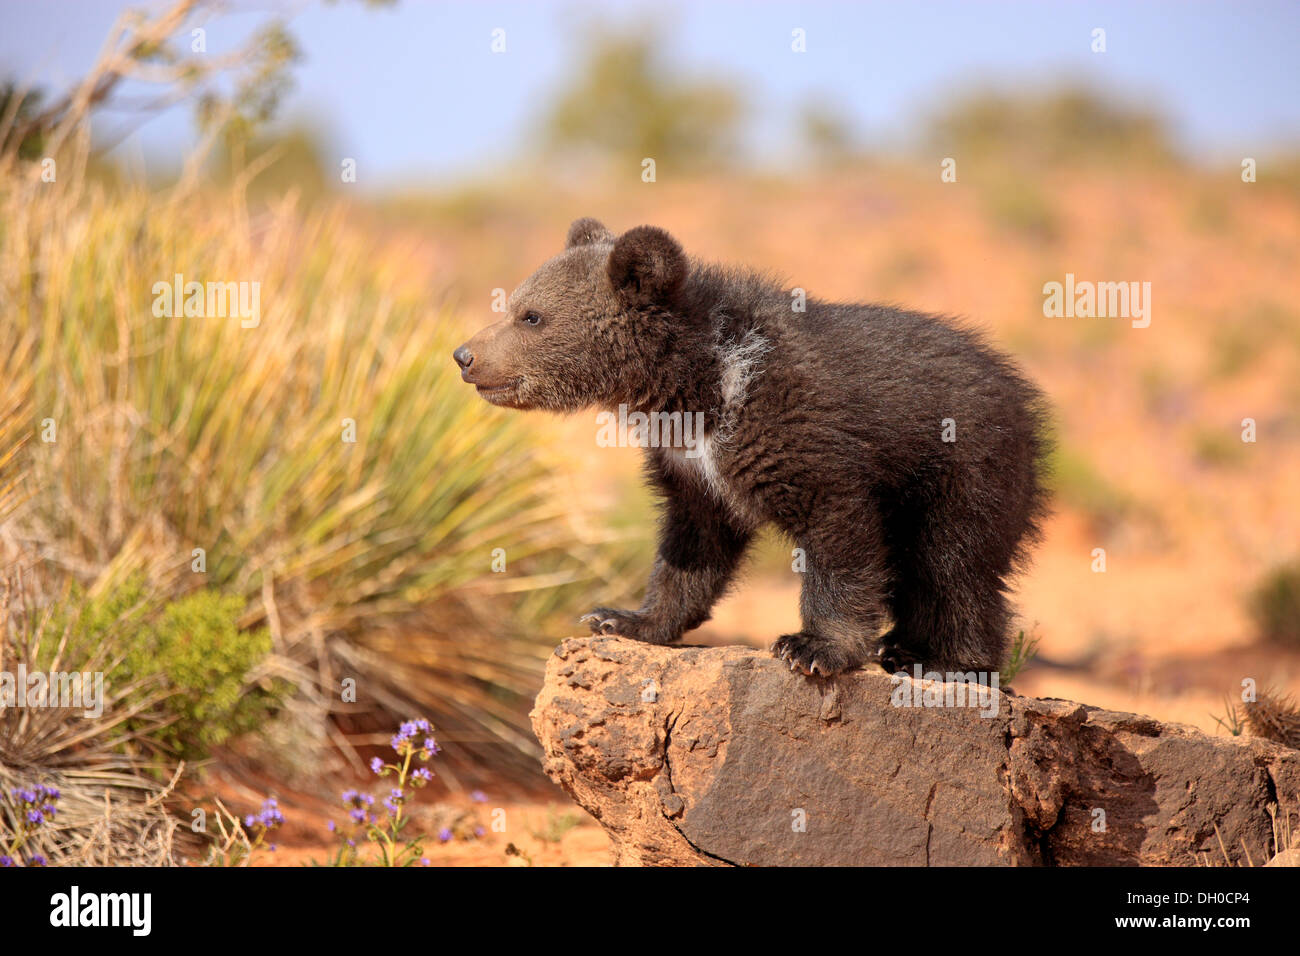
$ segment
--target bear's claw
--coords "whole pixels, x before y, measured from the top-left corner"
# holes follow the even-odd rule
[[[682,631],[673,623],[666,624],[658,618],[643,611],[634,611],[597,607],[579,619],[579,623],[587,625],[594,635],[616,635],[652,644],[665,645],[673,643],[680,639]]]
[[[615,618],[607,617],[597,613],[589,613],[579,618],[579,623],[587,624],[593,633],[606,635],[617,633],[618,622]]]
[[[874,652],[872,659],[888,673],[909,672],[914,662],[912,656],[898,646],[888,643],[884,643]]]
[[[833,643],[818,635],[802,633],[784,635],[771,645],[770,651],[781,661],[788,663],[792,672],[798,671],[809,677],[832,677],[858,664]]]

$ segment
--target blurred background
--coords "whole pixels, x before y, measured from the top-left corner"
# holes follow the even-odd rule
[[[295,807],[283,843],[313,847],[338,787],[361,780],[401,719],[430,717],[442,748],[420,820],[442,838],[438,862],[501,862],[503,845],[476,822],[484,807],[508,806],[526,819],[522,844],[535,862],[601,862],[605,840],[543,779],[527,716],[547,655],[591,605],[637,603],[653,553],[653,501],[640,483],[638,450],[597,447],[595,413],[562,420],[492,409],[459,383],[450,349],[491,320],[493,301],[560,249],[570,220],[595,215],[617,231],[648,222],[669,229],[693,255],[763,268],[821,298],[890,302],[962,318],[1018,358],[1055,406],[1054,516],[1015,597],[1031,656],[1015,689],[1188,723],[1211,733],[1272,733],[1300,685],[1300,107],[1296,94],[1300,9],[1288,3],[1029,4],[247,3],[122,6],[118,3],[0,4],[0,560],[6,566],[5,660],[107,672],[114,716],[96,723],[0,712],[0,777],[41,769],[71,786],[110,774],[126,793],[169,793],[170,813],[213,797],[244,809],[275,793]],[[797,625],[798,580],[786,541],[764,538],[741,584],[692,640],[761,646]],[[1152,283],[1148,329],[1121,318],[1044,317],[1044,285],[1079,280]],[[155,315],[153,285],[185,279],[260,283],[261,321]]]

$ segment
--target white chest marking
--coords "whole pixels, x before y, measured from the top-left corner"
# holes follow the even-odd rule
[[[730,485],[719,460],[733,434],[737,419],[746,401],[750,383],[761,370],[761,360],[771,344],[757,332],[751,331],[738,342],[721,343],[717,346],[722,367],[722,382],[723,400],[718,426],[711,432],[698,436],[693,449],[666,448],[667,458],[682,475],[700,480],[715,497],[737,515],[748,517],[748,508]]]

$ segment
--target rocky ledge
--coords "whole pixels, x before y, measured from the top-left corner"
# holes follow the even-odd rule
[[[767,654],[746,648],[656,647],[610,636],[566,640],[553,654],[532,717],[548,773],[610,833],[619,865],[1196,865],[1202,862],[1265,863],[1274,853],[1272,806],[1300,812],[1300,752],[1262,739],[1210,736],[1190,727],[1061,700],[1028,698],[990,689],[983,698],[956,684],[893,677],[876,668],[821,682],[793,673]]]

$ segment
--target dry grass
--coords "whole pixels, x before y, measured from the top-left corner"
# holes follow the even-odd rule
[[[38,782],[59,788],[58,814],[53,822],[34,831],[23,844],[23,857],[39,853],[52,865],[87,866],[161,866],[177,864],[175,837],[178,823],[164,805],[181,771],[168,783],[159,783],[147,777],[79,770],[41,774],[39,782],[0,764],[0,784],[6,792]],[[7,844],[17,825],[8,802],[0,801],[0,841]]]
[[[172,863],[174,823],[163,803],[182,773],[183,765],[170,769],[148,737],[161,721],[153,707],[159,698],[147,681],[105,688],[102,717],[87,716],[84,706],[0,707],[0,843],[8,851],[21,828],[11,796],[14,790],[40,784],[56,787],[61,793],[55,821],[33,831],[22,843],[22,859],[38,853],[52,864],[89,865],[160,865]],[[36,605],[30,576],[11,568],[0,583],[0,673],[109,672],[120,659],[121,648],[111,637],[86,653],[73,637],[71,624],[53,627],[51,608]]]
[[[1256,701],[1244,703],[1243,707],[1245,724],[1252,735],[1269,739],[1295,749],[1300,749],[1300,709],[1293,698],[1287,695],[1270,692],[1262,692]]]
[[[1216,857],[1207,851],[1201,851],[1197,857],[1198,865],[1203,867],[1266,866],[1289,867],[1300,865],[1300,832],[1294,828],[1293,821],[1297,816],[1296,810],[1288,811],[1276,804],[1269,804],[1267,808],[1270,818],[1272,834],[1270,845],[1258,849],[1254,854],[1243,839],[1239,844],[1241,855],[1235,862],[1216,824],[1215,829],[1220,855]]]

